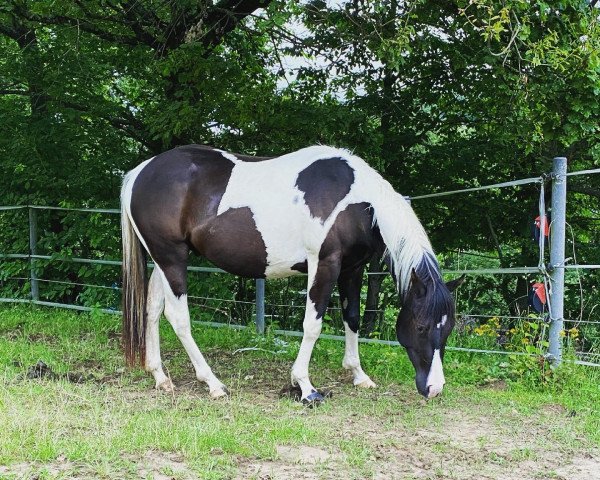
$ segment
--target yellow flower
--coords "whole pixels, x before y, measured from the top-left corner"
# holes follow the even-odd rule
[[[579,332],[577,328],[576,327],[572,327],[568,332],[572,339],[578,338],[579,334]]]
[[[559,334],[561,338],[562,337],[565,337],[567,335],[565,331],[566,330],[561,330]]]

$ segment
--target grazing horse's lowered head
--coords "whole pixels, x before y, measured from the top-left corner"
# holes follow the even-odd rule
[[[427,398],[432,398],[440,394],[445,383],[442,364],[446,342],[454,326],[455,305],[452,293],[464,280],[464,276],[446,283],[443,282],[441,272],[428,236],[409,204],[403,197],[395,192],[388,192],[375,211],[375,219],[386,248],[385,261],[395,281],[400,298],[401,308],[396,321],[396,333],[399,343],[405,347],[416,372],[415,380],[418,392]]]
[[[453,298],[451,294],[464,280],[464,276],[452,281],[445,283],[440,279],[427,275],[423,275],[423,280],[416,269],[412,269],[410,285],[406,293],[401,310],[398,315],[396,326],[396,333],[399,343],[406,348],[409,357],[416,371],[415,381],[418,392],[427,398],[431,398],[440,394],[445,383],[442,362],[446,343],[455,323],[455,310]]]

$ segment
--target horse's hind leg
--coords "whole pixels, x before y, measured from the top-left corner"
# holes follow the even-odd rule
[[[161,277],[158,269],[154,269],[151,275],[148,286],[146,313],[147,317],[146,338],[146,360],[145,369],[152,374],[155,380],[157,389],[162,389],[168,392],[173,391],[173,385],[170,379],[164,374],[160,352],[159,333],[159,320],[164,308],[164,291]]]
[[[184,261],[176,264],[162,265],[160,270],[161,274],[165,301],[165,315],[184,347],[195,369],[197,379],[207,383],[211,397],[216,398],[227,395],[227,390],[214,374],[204,358],[191,334],[190,318],[187,299],[186,262]]]
[[[360,314],[360,294],[362,281],[363,267],[350,272],[345,272],[341,274],[338,280],[338,285],[345,329],[345,353],[342,364],[344,368],[352,372],[354,385],[363,388],[373,388],[377,386],[362,369],[359,356],[359,351],[358,334]]]

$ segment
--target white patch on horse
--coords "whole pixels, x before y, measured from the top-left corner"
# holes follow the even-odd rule
[[[218,149],[214,149],[214,151],[220,152],[222,156],[228,159],[234,163],[235,164],[237,164],[243,162],[234,155],[234,154]]]
[[[342,306],[344,310],[347,309],[348,305],[348,300],[349,299],[345,298],[342,303]]]
[[[312,353],[313,348],[321,332],[322,323],[322,319],[317,318],[317,312],[314,303],[307,294],[306,308],[303,326],[303,337],[298,354],[291,371],[291,380],[293,385],[298,384],[302,391],[302,398],[305,399],[315,390],[309,378],[308,368]],[[309,272],[308,291],[314,282],[315,268],[311,265],[316,265],[316,259],[312,264],[309,260]]]
[[[351,371],[353,376],[353,384],[356,386],[361,385],[365,387],[374,387],[375,385],[367,374],[363,370],[360,363],[359,352],[358,333],[353,331],[344,320],[345,334],[345,352],[342,364],[343,368]]]
[[[441,324],[443,326],[446,324],[447,320],[447,315],[443,315],[442,317]]]
[[[442,390],[445,383],[445,379],[443,371],[442,363],[439,349],[435,349],[434,352],[432,362],[429,373],[427,379],[426,385],[428,389],[428,398],[432,398],[438,395]]]
[[[153,375],[156,383],[156,388],[173,389],[172,385],[162,369],[162,362],[160,352],[159,329],[159,320],[164,308],[164,302],[165,298],[163,290],[162,278],[159,267],[155,266],[149,280],[147,294],[147,324],[145,337],[146,341],[146,356],[145,369]]]
[[[159,270],[163,285],[163,289],[165,296],[165,308],[164,312],[165,316],[172,326],[176,334],[183,345],[194,367],[197,379],[207,383],[211,396],[215,398],[226,395],[227,390],[214,374],[204,358],[191,334],[190,319],[187,298],[187,293],[177,297],[172,290],[167,279],[162,270]]]
[[[295,185],[299,173],[317,160],[335,157],[347,157],[347,152],[329,147],[316,146],[308,148],[277,158],[260,162],[240,162],[235,164],[228,185],[219,205],[217,213],[219,215],[232,208],[249,207],[253,213],[257,229],[260,233],[266,246],[267,258],[267,266],[265,274],[268,278],[280,278],[300,273],[290,268],[295,264],[304,262],[309,256],[316,256],[338,214],[350,204],[365,201],[364,196],[358,195],[354,183],[347,197],[341,200],[325,222],[318,218],[313,218],[304,200],[304,194]]]

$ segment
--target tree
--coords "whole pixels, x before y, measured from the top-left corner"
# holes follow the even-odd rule
[[[555,9],[544,3],[483,1],[469,2],[401,2],[389,0],[373,2],[354,1],[328,8],[318,0],[307,5],[303,17],[312,34],[308,44],[326,59],[320,66],[304,68],[298,88],[312,88],[312,78],[329,77],[328,91],[343,98],[343,104],[366,115],[373,141],[367,145],[357,141],[359,152],[382,168],[401,193],[412,195],[488,184],[510,179],[537,176],[550,170],[550,157],[565,154],[572,159],[571,169],[588,168],[598,161],[598,61],[599,41],[597,15],[584,1],[563,2]],[[500,266],[506,267],[538,264],[536,245],[529,240],[529,226],[536,215],[538,187],[533,186],[515,190],[494,191],[475,197],[452,197],[452,202],[415,201],[414,206],[427,225],[435,246],[441,251],[464,249],[496,252]],[[515,312],[522,304],[513,300],[526,297],[527,278],[523,275],[517,280],[503,276],[499,285],[506,304]],[[571,190],[592,195],[595,190],[575,179]],[[495,280],[482,278],[479,289],[490,288]],[[580,196],[570,199],[570,209],[579,210]],[[589,198],[584,203],[597,205],[597,198]]]

